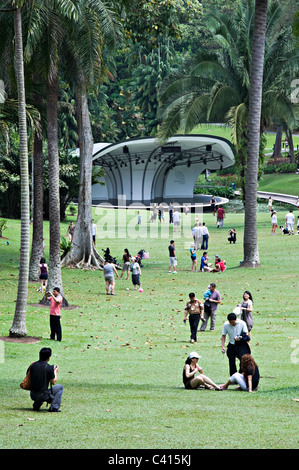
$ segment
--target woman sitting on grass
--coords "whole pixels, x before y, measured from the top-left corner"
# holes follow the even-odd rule
[[[207,376],[203,375],[203,370],[198,364],[198,359],[202,356],[200,356],[195,352],[191,352],[186,360],[185,365],[183,371],[183,382],[186,389],[196,389],[203,385],[206,389],[213,390],[221,390],[221,388],[217,385],[210,379]],[[200,375],[194,376],[199,372]]]
[[[227,390],[229,385],[236,384],[238,385],[237,389],[250,392],[250,393],[257,390],[260,376],[258,367],[253,358],[250,354],[244,354],[241,359],[240,364],[240,369],[242,373],[237,372],[233,374],[230,378],[225,384],[219,387],[223,390]]]

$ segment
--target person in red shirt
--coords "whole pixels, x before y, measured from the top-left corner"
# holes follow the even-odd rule
[[[55,340],[56,335],[57,341],[61,341],[62,337],[62,332],[60,319],[61,315],[60,311],[63,298],[60,293],[60,289],[56,286],[53,290],[53,293],[49,292],[46,293],[46,297],[47,301],[50,297],[50,328],[51,332],[50,337],[51,340]]]
[[[223,227],[223,223],[225,215],[225,212],[222,206],[223,205],[220,205],[217,211],[217,228],[221,228]]]
[[[212,269],[212,272],[221,272],[225,271],[226,267],[226,261],[221,259],[218,255],[215,255],[215,268]]]

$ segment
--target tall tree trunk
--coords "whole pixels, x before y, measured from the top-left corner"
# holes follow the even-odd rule
[[[33,230],[29,272],[29,280],[34,281],[38,281],[38,268],[40,260],[43,255],[43,141],[41,133],[35,132],[34,138],[33,155],[33,195],[34,193],[33,202]],[[39,104],[39,97],[35,97],[35,104]]]
[[[257,197],[258,175],[259,150],[260,140],[260,131],[263,77],[265,42],[268,0],[256,0],[255,5],[255,14],[253,38],[251,68],[249,102],[248,128],[247,174],[246,179],[245,212],[244,243],[244,259],[241,266],[248,267],[254,267],[260,264],[257,233]]]
[[[91,231],[92,221],[92,193],[91,189],[92,179],[92,167],[93,141],[91,125],[90,121],[86,88],[79,85],[76,90],[77,119],[79,140],[80,158],[80,183],[78,203],[78,213],[75,230],[72,242],[72,249],[62,261],[63,265],[75,265],[78,267],[89,267],[92,265],[98,268],[103,264],[103,259],[97,252],[93,244]]]
[[[282,125],[278,125],[277,128],[276,133],[276,137],[275,144],[272,156],[273,160],[275,158],[281,158],[282,156],[281,152],[282,136],[283,131],[282,129]]]
[[[22,36],[22,21],[21,10],[17,9],[14,13],[15,43],[15,70],[17,79],[18,97],[19,133],[20,147],[20,165],[21,187],[21,232],[19,276],[17,298],[14,317],[12,325],[9,331],[10,336],[17,337],[22,337],[27,335],[26,318],[28,291],[29,258],[30,240],[30,206],[29,183],[28,156],[28,149],[26,111],[25,91],[24,76],[23,45]]]
[[[59,182],[59,161],[58,138],[58,126],[57,122],[58,116],[57,112],[58,96],[58,68],[56,75],[50,80],[48,80],[46,89],[47,109],[47,127],[48,149],[49,175],[49,216],[50,234],[49,257],[49,269],[48,290],[52,291],[54,287],[59,287],[63,300],[62,306],[67,306],[68,304],[63,294],[63,288],[61,270],[60,245],[60,205]],[[47,303],[45,297],[39,302],[43,304]]]
[[[286,136],[288,144],[289,149],[289,153],[290,161],[291,163],[295,163],[294,145],[293,139],[293,135],[291,130],[287,128],[286,131]]]

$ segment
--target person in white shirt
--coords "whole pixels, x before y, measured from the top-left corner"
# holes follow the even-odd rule
[[[203,235],[202,228],[199,223],[196,223],[192,230],[192,234],[194,239],[195,246],[195,250],[199,250],[201,245],[202,245],[202,239]]]
[[[293,234],[294,233],[293,228],[294,230],[295,218],[292,210],[290,210],[286,215],[286,217],[285,217],[288,230],[289,230],[289,234]]]
[[[92,234],[92,238],[94,246],[96,246],[96,236],[97,230],[95,222],[94,224],[94,219],[92,219],[92,229],[91,227]]]
[[[173,216],[174,231],[176,231],[176,227],[178,227],[179,232],[180,230],[180,224],[181,214],[177,211],[175,209]]]
[[[229,364],[230,376],[237,372],[236,363],[236,358],[240,359],[245,354],[252,354],[248,343],[250,341],[250,337],[248,335],[248,329],[244,320],[238,319],[235,313],[229,313],[227,317],[227,321],[223,325],[221,341],[222,353],[226,353],[229,360]],[[227,346],[227,350],[225,349],[225,345],[226,335],[228,335],[229,342]]]
[[[271,217],[271,222],[272,226],[271,231],[271,235],[276,235],[275,232],[275,231],[277,227],[277,218],[276,211],[273,211]]]
[[[201,250],[206,250],[208,249],[209,231],[204,222],[203,223],[202,230],[202,234],[203,238],[202,239]]]

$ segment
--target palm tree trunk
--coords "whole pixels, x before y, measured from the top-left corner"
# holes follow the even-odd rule
[[[282,125],[278,125],[276,132],[276,137],[274,150],[272,155],[272,159],[279,158],[279,159],[282,158],[281,150],[282,138],[283,129],[282,131]]]
[[[293,136],[292,132],[288,127],[286,130],[286,136],[288,144],[290,161],[291,163],[295,163],[295,159],[294,148]]]
[[[57,122],[58,116],[57,110],[58,98],[58,69],[55,70],[57,72],[53,78],[48,80],[46,89],[47,109],[47,127],[48,149],[49,175],[49,217],[50,233],[49,256],[49,269],[48,290],[52,291],[54,287],[59,287],[63,300],[62,306],[67,306],[68,304],[63,294],[63,290],[61,270],[60,247],[60,205],[59,182],[59,161],[58,138],[58,126]],[[45,297],[39,302],[43,304],[48,303]]]
[[[33,231],[31,252],[29,270],[29,280],[34,281],[38,281],[38,266],[42,255],[43,257],[43,140],[41,135],[36,131],[34,136],[33,157],[33,192],[34,196],[33,201]]]
[[[21,186],[21,232],[19,276],[17,298],[14,317],[12,325],[9,331],[10,336],[17,337],[27,336],[26,319],[28,288],[29,258],[30,240],[30,207],[29,184],[28,155],[27,125],[26,120],[26,106],[24,76],[23,46],[22,35],[22,21],[21,10],[17,9],[14,13],[15,43],[15,70],[17,79],[18,95],[19,134],[20,146],[20,164]]]
[[[92,222],[92,196],[91,198],[92,170],[93,140],[88,105],[87,92],[85,87],[78,84],[76,91],[77,117],[79,139],[80,157],[80,183],[78,203],[78,215],[72,243],[72,249],[62,261],[63,265],[75,265],[78,267],[89,267],[92,265],[99,268],[104,260],[97,252],[93,246],[91,230]]]
[[[253,39],[249,100],[248,129],[247,167],[246,184],[245,209],[244,246],[244,258],[242,266],[247,267],[254,267],[260,265],[257,234],[257,199],[258,169],[261,121],[262,88],[263,84],[264,55],[265,47],[266,28],[268,0],[256,0],[255,5],[255,15]]]

